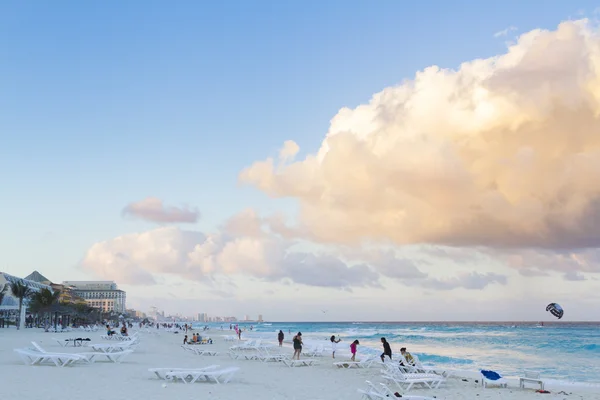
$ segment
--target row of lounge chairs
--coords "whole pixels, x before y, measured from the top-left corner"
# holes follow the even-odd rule
[[[93,352],[70,353],[50,352],[47,351],[35,342],[31,342],[33,347],[27,348],[13,349],[21,358],[25,364],[32,365],[54,365],[58,367],[70,366],[78,363],[91,364],[95,362],[98,358],[106,358],[106,360],[115,363],[120,363],[124,358],[133,353],[133,348],[120,348],[118,349],[102,347],[101,345],[92,345]]]

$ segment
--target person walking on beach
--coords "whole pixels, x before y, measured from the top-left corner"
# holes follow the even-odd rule
[[[299,357],[302,350],[302,336],[301,332],[297,332],[299,333],[293,337],[293,341],[294,353],[292,359],[300,360],[299,359]]]
[[[385,358],[383,358],[387,355],[391,361],[392,357],[392,353],[391,348],[389,344],[386,339],[382,337],[381,340],[383,347],[384,351],[381,355],[380,357],[383,363],[384,361],[385,363]]]
[[[282,347],[282,345],[284,338],[284,334],[282,330],[280,330],[278,334],[278,337],[279,347]]]
[[[332,335],[330,338],[332,350],[332,358],[335,359],[335,354],[337,346],[337,344],[342,340],[338,338],[336,341],[335,335]]]
[[[358,340],[355,340],[350,346],[350,350],[352,355],[351,360],[351,361],[355,361],[355,358],[357,350],[357,345],[359,345],[360,344]]]

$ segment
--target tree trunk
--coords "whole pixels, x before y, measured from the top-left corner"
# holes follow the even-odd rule
[[[17,326],[17,330],[20,330],[21,327],[24,321],[23,322],[22,313],[23,300],[21,297],[19,300],[19,313]]]

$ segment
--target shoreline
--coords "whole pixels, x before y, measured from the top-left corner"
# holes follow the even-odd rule
[[[318,366],[290,368],[280,363],[231,359],[227,354],[230,347],[239,341],[226,342],[222,336],[229,336],[230,332],[212,329],[199,332],[203,336],[209,336],[215,343],[196,347],[219,352],[217,356],[199,356],[181,349],[183,334],[177,334],[160,329],[158,334],[140,332],[141,344],[122,364],[99,362],[89,365],[78,365],[61,368],[50,366],[26,366],[13,351],[14,348],[29,347],[34,340],[49,352],[87,352],[92,350],[84,347],[61,347],[54,339],[63,340],[70,337],[89,337],[93,343],[104,342],[100,337],[104,332],[91,332],[45,333],[42,328],[21,330],[0,328],[0,374],[3,378],[2,393],[7,400],[32,400],[42,398],[46,400],[61,400],[65,397],[92,400],[129,400],[140,397],[146,400],[156,400],[165,398],[227,400],[248,396],[265,400],[317,400],[360,399],[359,389],[366,389],[365,381],[369,380],[377,385],[382,382],[379,365],[368,369],[337,369],[327,348],[322,357],[316,357]],[[449,379],[437,389],[412,389],[408,394],[435,397],[439,400],[499,399],[527,400],[538,394],[532,389],[518,389],[518,382],[508,376],[509,388],[483,388],[474,379],[480,379],[476,371],[463,370],[454,372],[458,377]],[[215,364],[223,368],[236,367],[241,368],[230,383],[218,385],[207,383],[184,384],[161,381],[148,372],[148,368],[197,368]],[[589,384],[556,384],[551,380],[546,380],[548,390],[552,392],[547,398],[600,400],[600,386]],[[265,335],[265,343],[273,346],[274,352],[293,353],[288,337],[284,347],[280,349],[272,333],[254,332],[242,335],[243,340]],[[347,361],[350,357],[339,348],[335,361]],[[312,343],[324,343],[307,335],[305,349]],[[358,360],[367,354],[364,347],[359,349]],[[570,395],[559,395],[562,390]]]

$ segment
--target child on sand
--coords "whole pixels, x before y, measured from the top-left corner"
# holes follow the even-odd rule
[[[332,358],[335,359],[335,354],[337,346],[337,342],[338,344],[341,340],[342,339],[337,339],[336,341],[335,335],[332,335],[330,338],[332,349]]]
[[[355,358],[357,350],[357,345],[359,345],[360,344],[358,340],[355,340],[350,346],[350,350],[352,355],[351,360],[354,361],[355,361]]]

